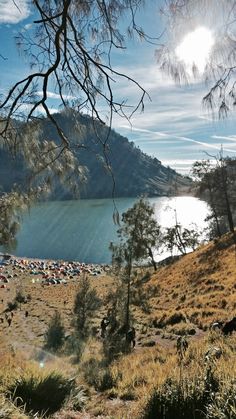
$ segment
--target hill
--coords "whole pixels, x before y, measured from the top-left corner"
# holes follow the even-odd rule
[[[175,195],[184,191],[187,193],[191,185],[191,180],[176,173],[173,169],[163,166],[157,158],[153,158],[144,153],[126,138],[120,135],[113,130],[109,131],[108,127],[94,120],[88,116],[82,115],[77,112],[69,110],[54,115],[54,118],[63,129],[66,135],[70,139],[70,143],[80,165],[88,168],[87,183],[83,185],[80,190],[80,196],[83,198],[111,198],[114,184],[107,165],[111,165],[115,184],[115,195],[118,197],[135,197],[145,194],[148,196],[160,196]],[[17,179],[21,182],[23,173],[22,166],[22,162],[18,159],[12,163],[11,169],[9,161],[10,157],[2,148],[0,151],[0,180],[3,190],[8,191]],[[46,118],[39,122],[38,130],[41,139],[47,138],[59,142],[60,140],[55,126]],[[55,180],[56,185],[53,191],[52,197],[58,199],[66,199],[73,196]],[[109,137],[105,148],[103,144],[109,134]]]
[[[210,332],[209,325],[216,320],[227,321],[236,315],[235,294],[235,279],[236,275],[235,248],[231,235],[225,235],[222,239],[203,246],[167,266],[160,267],[155,274],[149,267],[140,272],[140,281],[131,307],[137,333],[137,345],[131,353],[120,357],[107,365],[102,362],[102,349],[103,341],[100,336],[100,323],[108,308],[105,297],[114,286],[115,280],[111,273],[103,270],[99,276],[91,276],[92,285],[97,291],[104,303],[92,322],[95,334],[89,338],[78,361],[64,352],[53,356],[41,350],[48,322],[56,309],[60,311],[65,325],[67,334],[71,334],[71,321],[75,294],[79,281],[78,275],[68,277],[67,285],[59,284],[48,286],[41,286],[42,274],[26,261],[21,261],[15,265],[8,265],[2,268],[2,274],[8,272],[18,276],[11,278],[6,288],[0,289],[1,312],[3,317],[7,302],[13,300],[17,287],[30,297],[22,307],[15,310],[11,326],[4,321],[0,324],[1,340],[0,351],[2,356],[1,375],[6,374],[10,381],[11,374],[18,376],[22,370],[19,365],[32,371],[38,370],[38,356],[51,369],[59,371],[67,376],[76,374],[79,384],[85,386],[88,397],[84,411],[79,413],[68,407],[53,418],[95,418],[136,419],[157,417],[146,414],[150,409],[157,409],[154,398],[160,397],[159,403],[172,403],[169,416],[157,416],[161,418],[217,418],[222,416],[206,416],[204,403],[207,399],[210,407],[226,413],[224,417],[230,417],[229,410],[234,402],[230,397],[236,370],[235,349],[236,337],[223,337],[219,332]],[[181,359],[176,351],[176,338],[184,334],[188,337],[189,347]],[[206,354],[218,347],[221,355],[213,363],[206,361]],[[211,393],[211,400],[206,398],[208,393],[204,393],[207,380],[214,380],[215,386]],[[193,416],[189,412],[194,406],[205,414]],[[182,387],[184,388],[184,399],[180,402]],[[29,316],[25,318],[25,310],[29,311]],[[1,382],[6,384],[6,378],[1,378]],[[75,361],[79,369],[75,371]],[[171,393],[166,393],[167,385]],[[217,397],[214,403],[214,391]],[[181,413],[177,414],[178,405]]]

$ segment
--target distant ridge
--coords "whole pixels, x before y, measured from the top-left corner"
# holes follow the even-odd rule
[[[168,167],[163,166],[159,160],[144,153],[130,141],[111,129],[106,147],[106,155],[111,166],[115,182],[115,197],[135,197],[145,194],[148,196],[167,196],[176,195],[184,192],[188,193],[191,186],[191,180],[179,174],[174,170]],[[80,198],[110,198],[112,195],[113,181],[106,164],[103,145],[95,133],[94,127],[102,140],[107,137],[109,128],[97,121],[95,121],[90,117],[71,110],[67,110],[54,115],[54,117],[70,140],[72,145],[79,144],[84,147],[79,147],[76,152],[80,166],[86,166],[88,170],[87,183],[81,187]],[[5,191],[9,190],[14,182],[21,181],[23,167],[21,162],[15,162],[13,168],[5,151],[0,149],[0,183]],[[40,122],[40,129],[42,138],[49,138],[59,142],[59,137],[56,129],[52,122],[45,118]],[[70,199],[74,197],[70,192],[56,183],[56,185],[52,193],[52,199]]]

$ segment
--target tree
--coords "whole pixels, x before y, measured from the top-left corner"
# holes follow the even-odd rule
[[[64,342],[65,334],[65,330],[62,321],[60,313],[56,310],[55,312],[49,323],[47,330],[45,334],[45,348],[50,350],[57,351],[60,349]]]
[[[211,210],[211,215],[208,216],[208,220],[212,219],[215,224],[218,237],[221,237],[220,215],[218,211],[215,193],[216,185],[214,174],[214,168],[211,161],[209,160],[196,161],[193,165],[192,170],[192,174],[195,180],[199,186],[199,192],[200,196],[206,193],[206,198],[209,203]]]
[[[130,324],[131,286],[136,276],[133,270],[135,262],[142,260],[150,256],[155,270],[156,270],[156,265],[153,254],[153,248],[157,246],[160,239],[160,227],[154,217],[154,209],[145,198],[141,198],[133,207],[122,214],[122,226],[117,232],[120,242],[119,244],[111,243],[110,248],[112,252],[112,263],[121,279],[122,285],[125,289],[126,299],[125,297],[124,318],[124,328],[126,335],[126,339]]]
[[[89,115],[100,122],[101,127],[104,123],[103,115],[106,108],[106,121],[111,128],[114,113],[129,119],[136,110],[144,108],[144,99],[147,94],[137,81],[117,70],[112,63],[112,51],[125,49],[125,35],[136,36],[140,39],[148,38],[136,23],[135,18],[137,10],[142,6],[144,0],[101,0],[80,1],[76,0],[31,0],[31,6],[34,18],[30,30],[21,31],[16,37],[17,45],[29,60],[31,71],[22,80],[18,80],[3,97],[0,103],[0,144],[14,156],[19,155],[28,165],[26,188],[19,190],[19,201],[22,190],[30,203],[32,197],[49,190],[54,177],[59,178],[73,188],[85,179],[85,173],[74,154],[81,147],[87,146],[79,143],[79,135],[80,127],[76,126],[78,142],[72,143],[59,124],[51,111],[49,103],[52,88],[60,103],[61,109],[67,110],[71,108]],[[124,79],[132,83],[140,90],[140,98],[137,103],[129,105],[126,100],[115,97],[114,86]],[[45,116],[51,121],[60,137],[60,142],[48,138],[40,139],[40,122]],[[113,176],[107,152],[110,130],[106,131],[105,136],[101,136],[97,124],[94,124],[94,135],[103,148],[104,160],[109,173]],[[15,233],[11,223],[6,223],[3,241],[8,242]],[[8,215],[12,207],[12,212],[19,211],[19,202],[10,200],[12,205],[8,205]],[[120,23],[125,15],[129,26],[121,32]],[[9,204],[10,195],[4,194],[1,198]]]
[[[83,275],[80,280],[79,286],[76,294],[74,303],[74,307],[73,311],[75,315],[74,324],[76,331],[83,337],[85,337],[88,330],[88,324],[90,319],[95,311],[100,307],[101,301],[97,295],[97,293],[95,289],[91,287],[90,279],[84,275]]]
[[[121,240],[125,240],[132,253],[132,259],[137,261],[137,260],[150,258],[155,271],[157,268],[153,252],[159,246],[161,239],[161,234],[160,225],[158,224],[154,214],[154,207],[144,198],[140,198],[138,202],[124,213],[122,215],[123,226],[118,231],[118,235]]]
[[[167,228],[165,233],[163,236],[163,243],[167,250],[171,252],[171,257],[173,255],[174,248],[184,256],[187,252],[188,248],[195,250],[199,242],[199,238],[200,234],[194,229],[182,228],[181,224],[177,223],[172,227]]]
[[[202,75],[203,79],[207,81],[209,88],[203,99],[203,103],[208,106],[211,110],[217,109],[219,117],[226,116],[230,108],[236,105],[235,75],[236,69],[236,44],[235,31],[236,7],[236,0],[230,0],[224,1],[218,0],[166,0],[161,11],[166,21],[166,40],[157,51],[158,60],[162,69],[167,72],[178,82],[188,82],[189,76],[185,63],[177,58],[176,52],[176,48],[181,39],[189,32],[200,26],[205,26],[214,30],[214,45],[207,64]],[[192,76],[201,76],[194,62],[192,65]]]
[[[212,213],[212,217],[216,223],[218,236],[221,236],[220,222],[222,218],[227,222],[229,231],[234,232],[234,226],[235,224],[234,215],[236,207],[235,184],[236,180],[236,160],[228,157],[223,157],[223,149],[217,156],[212,156],[212,163],[208,160],[200,162],[195,162],[193,168],[193,173],[199,184],[199,193],[206,193],[206,198],[211,208]]]
[[[234,234],[233,206],[235,207],[236,203],[234,189],[235,191],[236,171],[236,160],[229,159],[223,157],[223,151],[221,151],[219,155],[216,159],[216,165],[215,174],[218,187],[218,190],[220,194],[219,204],[221,210],[221,214],[227,217],[228,224],[230,232]]]

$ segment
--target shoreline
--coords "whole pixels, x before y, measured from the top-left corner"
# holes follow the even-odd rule
[[[2,260],[7,262],[11,259],[19,261],[23,261],[34,262],[42,263],[63,264],[73,264],[86,266],[107,267],[111,267],[111,264],[105,263],[84,262],[72,260],[46,258],[46,259],[42,258],[38,258],[25,256],[17,256],[13,254],[0,252],[0,258],[2,258]]]

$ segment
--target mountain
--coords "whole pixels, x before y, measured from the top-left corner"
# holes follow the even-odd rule
[[[183,190],[187,192],[191,185],[191,180],[188,178],[176,173],[173,169],[163,166],[159,160],[144,153],[130,141],[113,130],[88,116],[71,110],[68,110],[53,116],[68,138],[81,166],[85,166],[88,170],[87,181],[81,189],[80,194],[81,198],[107,198],[112,196],[113,185],[115,185],[115,196],[120,197],[135,197],[145,193],[148,196],[158,196],[175,195]],[[60,143],[59,136],[55,126],[46,118],[40,122],[40,135],[42,139],[48,138]],[[5,181],[0,180],[5,190],[9,188],[14,180],[22,177],[21,163],[17,162],[12,170],[9,179],[7,173],[9,171],[4,169],[4,173],[1,173],[1,178],[5,173]],[[63,187],[57,183],[53,191],[53,198],[62,199],[68,199],[73,196]],[[2,149],[0,155],[0,163],[7,160],[5,153]],[[105,148],[103,144],[106,137],[108,138]],[[108,163],[112,170],[112,177],[108,167]]]

